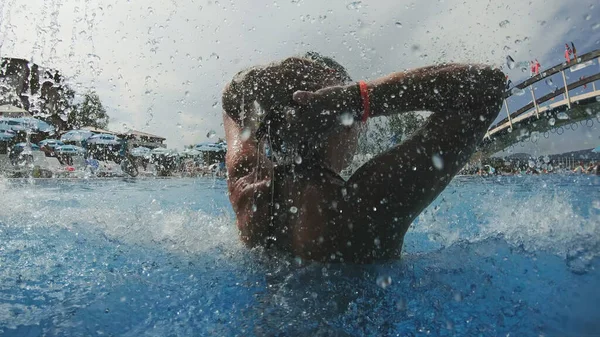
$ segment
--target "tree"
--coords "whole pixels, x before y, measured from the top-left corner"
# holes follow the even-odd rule
[[[77,129],[86,126],[91,126],[97,128],[104,129],[108,126],[109,118],[102,104],[99,97],[95,91],[89,91],[84,94],[84,98],[81,103],[67,107],[71,111],[68,111],[68,123],[71,129]]]

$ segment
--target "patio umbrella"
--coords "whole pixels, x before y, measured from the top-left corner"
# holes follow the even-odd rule
[[[0,105],[0,116],[11,117],[16,117],[31,116],[31,115],[27,110],[8,104],[4,104],[6,105]]]
[[[197,156],[202,154],[203,153],[195,149],[184,149],[180,154],[180,155],[185,156]]]
[[[224,144],[220,143],[200,143],[196,145],[194,149],[198,151],[205,152],[222,152],[226,151],[226,148]]]
[[[22,124],[26,130],[30,130],[34,132],[39,132],[52,133],[55,131],[55,127],[46,122],[36,118],[30,117],[23,117],[21,118],[13,118],[16,120],[22,123]]]
[[[25,127],[22,122],[19,121],[15,118],[8,118],[0,117],[0,131],[21,131],[25,130]]]
[[[16,136],[12,133],[6,132],[0,132],[0,141],[8,141],[14,138]]]
[[[94,133],[88,130],[71,130],[61,136],[60,140],[63,142],[81,142],[86,140],[91,137]]]
[[[84,154],[86,150],[83,148],[78,146],[72,145],[64,145],[56,147],[55,151],[60,154],[65,154],[80,155]]]
[[[53,126],[43,121],[36,118],[29,117],[19,118],[6,118],[0,117],[0,130],[24,131],[28,130],[32,132],[44,132],[51,133],[55,130]]]
[[[37,145],[33,143],[32,143],[20,142],[22,143],[18,143],[13,146],[13,150],[19,150],[30,149],[36,151],[40,151],[40,147]]]
[[[162,155],[171,156],[176,154],[176,151],[169,149],[159,147],[152,150],[151,149],[151,154],[156,155]]]
[[[53,149],[59,146],[65,145],[62,141],[55,139],[46,139],[41,141],[37,144],[41,147],[42,146],[47,146]]]
[[[133,148],[130,152],[130,155],[137,157],[142,157],[149,156],[151,152],[151,149],[144,147],[135,147],[137,148]]]
[[[117,145],[121,144],[121,139],[114,135],[108,134],[96,134],[87,139],[87,143],[89,144],[100,145]]]

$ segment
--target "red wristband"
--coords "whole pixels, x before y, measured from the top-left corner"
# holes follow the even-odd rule
[[[362,122],[366,122],[368,119],[370,115],[370,99],[367,85],[364,81],[360,81],[358,82],[363,105],[363,109]]]

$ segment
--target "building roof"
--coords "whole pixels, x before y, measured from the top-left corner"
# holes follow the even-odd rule
[[[27,110],[8,104],[3,104],[5,105],[0,105],[0,116],[9,117],[31,117],[31,115]]]
[[[91,131],[95,133],[102,133],[106,134],[119,135],[120,133],[112,131],[102,129],[93,127],[91,126],[87,126],[80,128],[83,129]]]
[[[139,131],[133,130],[132,130],[125,133],[123,134],[138,136],[143,137],[154,138],[162,140],[166,140],[166,138],[156,135]]]

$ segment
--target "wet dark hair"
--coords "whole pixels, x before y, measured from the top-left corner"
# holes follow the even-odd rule
[[[301,57],[315,62],[325,67],[330,69],[335,72],[335,76],[345,83],[352,82],[352,79],[345,68],[339,63],[330,57],[324,56],[317,52],[313,51],[309,51],[302,55]]]

